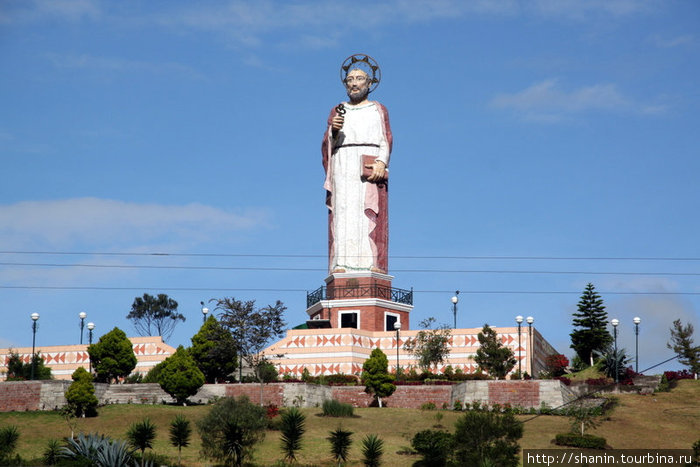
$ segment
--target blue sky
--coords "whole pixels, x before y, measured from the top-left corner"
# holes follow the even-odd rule
[[[40,312],[38,345],[78,343],[80,311],[96,324],[96,337],[116,326],[136,335],[126,316],[136,295],[164,293],[177,300],[188,321],[178,326],[169,344],[187,344],[201,323],[200,301],[228,296],[257,300],[259,305],[284,301],[290,326],[305,321],[305,292],[321,286],[326,275],[326,218],[319,147],[329,109],[345,98],[338,71],[343,59],[353,53],[369,53],[381,64],[383,79],[373,97],[388,106],[394,135],[390,197],[390,269],[396,287],[416,290],[412,327],[431,315],[444,324],[452,322],[450,297],[459,289],[458,327],[513,326],[516,314],[535,316],[535,325],[558,350],[568,355],[572,313],[586,284],[591,281],[604,298],[610,317],[620,318],[620,345],[634,351],[633,316],[641,316],[640,370],[673,356],[665,347],[674,318],[700,327],[698,141],[700,98],[698,90],[700,4],[694,1],[439,1],[333,2],[309,1],[125,2],[88,0],[6,0],[0,3],[0,174],[0,346],[31,346],[31,312]],[[675,362],[658,368],[681,368]]]

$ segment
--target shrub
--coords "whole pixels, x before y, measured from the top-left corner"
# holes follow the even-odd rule
[[[453,410],[457,411],[461,411],[463,410],[463,406],[461,401],[456,399],[453,405]]]
[[[656,390],[656,392],[669,392],[671,388],[667,377],[666,374],[663,374]]]
[[[668,371],[664,372],[664,376],[666,377],[669,382],[674,381],[685,379],[694,379],[694,374],[685,369],[680,371]]]
[[[241,466],[246,459],[251,457],[255,445],[264,438],[267,424],[264,408],[251,403],[245,395],[238,398],[222,398],[213,405],[208,413],[198,422],[198,428],[202,441],[202,456],[226,463]]]
[[[352,405],[347,403],[343,403],[333,399],[328,400],[324,400],[322,407],[324,416],[337,417],[352,417],[354,414],[354,409]]]
[[[176,399],[177,403],[184,405],[189,397],[195,394],[204,383],[204,376],[197,366],[194,360],[183,346],[179,346],[176,352],[165,360],[159,375],[159,383],[162,389]]]
[[[9,460],[17,446],[20,435],[18,428],[13,425],[0,428],[0,462],[4,462]]]
[[[281,441],[282,449],[285,455],[285,460],[292,462],[296,462],[296,452],[301,449],[301,439],[306,430],[305,425],[305,417],[296,407],[292,407],[282,415],[280,427],[281,435]]]
[[[381,459],[383,452],[384,442],[375,434],[367,434],[362,441],[362,451],[363,457],[362,462],[367,467],[379,467],[381,464]]]
[[[565,433],[561,434],[557,434],[555,438],[555,444],[565,446],[594,449],[605,449],[606,439],[604,438],[589,434],[581,435],[577,433]]]
[[[335,461],[339,464],[342,462],[347,462],[350,446],[352,442],[351,437],[353,433],[339,427],[330,433],[327,439],[331,444],[331,453]]]
[[[55,439],[51,439],[44,450],[42,456],[42,461],[47,465],[55,465],[59,462],[61,449],[61,444],[59,440]]]
[[[438,467],[446,464],[449,453],[453,450],[453,436],[449,433],[443,431],[427,429],[415,434],[411,442],[413,449],[419,453],[422,457],[421,465]]]
[[[545,366],[548,373],[553,377],[562,376],[565,372],[569,364],[569,360],[564,355],[560,354],[553,354],[546,357],[545,362]]]
[[[156,426],[147,418],[140,422],[136,422],[131,425],[127,432],[127,439],[132,447],[141,451],[142,461],[143,466],[143,458],[146,449],[153,449],[153,441],[156,435]]]
[[[592,386],[604,386],[610,384],[611,384],[611,380],[609,378],[605,377],[600,377],[598,378],[589,378],[585,380],[585,383]]]
[[[73,381],[66,392],[65,396],[67,403],[67,408],[75,417],[92,417],[97,416],[98,399],[95,395],[95,389],[92,380],[92,375],[81,366],[73,372],[72,377]]]
[[[358,379],[355,375],[335,374],[331,375],[326,375],[325,378],[327,384],[332,386],[335,385],[358,385]]]
[[[562,376],[554,378],[554,379],[563,383],[564,385],[569,386],[571,385],[571,379],[567,377]]]
[[[515,419],[512,413],[501,414],[494,411],[469,411],[458,419],[455,426],[454,441],[454,452],[458,465],[476,466],[488,461],[500,467],[517,467],[519,461],[518,454],[520,447],[517,441],[523,436],[523,423]]]
[[[421,405],[420,410],[426,411],[427,410],[436,410],[436,406],[434,402],[426,402]]]

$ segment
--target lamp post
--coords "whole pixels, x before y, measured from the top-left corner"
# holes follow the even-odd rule
[[[457,306],[458,300],[459,302],[458,296],[460,292],[457,290],[454,295],[451,299],[453,306],[454,324],[453,329],[456,329],[457,311]]]
[[[613,319],[612,318],[611,323],[613,327],[614,335],[614,344],[615,374],[615,383],[619,382],[618,368],[617,335],[617,327],[619,324],[619,320],[617,319]]]
[[[209,314],[209,310],[208,308],[204,306],[204,302],[202,301],[200,302],[202,309],[201,307],[201,311],[203,316],[203,323],[206,322],[207,316],[208,312]]]
[[[396,375],[398,380],[400,366],[399,365],[399,346],[400,348],[399,340],[400,334],[401,324],[398,320],[394,323],[394,327],[396,331]]]
[[[87,326],[89,333],[89,345],[92,345],[93,329],[95,328],[95,324],[92,322],[88,322]],[[91,358],[89,358],[89,372],[92,373]]]
[[[80,343],[82,346],[83,342],[83,335],[84,325],[84,321],[87,315],[85,312],[81,312],[79,313],[80,323]]]
[[[523,321],[523,317],[521,315],[517,315],[515,319],[518,326],[518,367],[519,379],[523,378],[522,374],[521,361],[520,354],[521,350],[521,325]]]
[[[532,378],[534,374],[533,364],[534,360],[533,351],[533,345],[532,326],[534,322],[534,317],[528,316],[526,319],[529,328],[528,337],[528,346],[527,353],[530,364],[530,372]]]
[[[635,317],[634,316],[633,321],[635,325],[635,373],[638,373],[638,343],[639,327],[640,322],[641,324],[641,320],[639,317]]]
[[[39,318],[39,313],[35,312],[31,314],[31,318],[33,322],[32,324],[33,338],[32,348],[31,363],[31,373],[30,380],[34,380],[35,368],[35,341],[37,326],[37,322]]]

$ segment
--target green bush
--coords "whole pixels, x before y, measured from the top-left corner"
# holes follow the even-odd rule
[[[188,397],[196,394],[199,389],[204,383],[205,379],[203,374],[199,369],[194,360],[183,346],[179,346],[175,353],[166,359],[159,375],[159,383],[162,389],[176,399],[178,404],[185,404]]]
[[[17,446],[20,435],[20,433],[17,427],[13,425],[11,425],[0,428],[0,463],[8,462],[12,457],[12,455]],[[6,466],[11,464],[2,464]]]
[[[519,462],[518,455],[520,448],[518,441],[523,435],[523,423],[517,420],[512,413],[500,413],[493,411],[468,411],[458,419],[455,425],[454,442],[454,454],[458,465],[476,466],[488,462],[501,467],[517,467]]]
[[[280,430],[281,434],[281,446],[285,456],[285,460],[291,463],[297,461],[296,454],[302,447],[302,437],[306,430],[305,425],[306,418],[296,407],[292,407],[281,416]]]
[[[589,434],[581,435],[577,433],[564,433],[562,434],[557,434],[555,438],[555,444],[564,446],[584,448],[595,449],[605,449],[606,439],[604,438]]]
[[[324,401],[322,406],[323,412],[323,416],[338,417],[352,417],[354,414],[354,409],[352,405],[347,403],[343,403],[338,401],[334,399]]]
[[[420,410],[427,411],[429,411],[436,410],[436,406],[434,402],[426,402],[421,405]]]
[[[66,392],[65,397],[68,405],[68,409],[75,417],[93,417],[97,416],[98,399],[95,395],[95,389],[92,380],[92,375],[81,366],[73,372],[72,377],[73,381]]]
[[[202,441],[201,451],[203,456],[230,465],[241,466],[245,460],[251,457],[255,445],[264,438],[267,425],[265,408],[252,403],[245,395],[238,398],[222,398],[213,405],[207,415],[199,421],[197,425]]]
[[[446,465],[447,460],[449,455],[452,451],[453,445],[453,438],[451,434],[443,431],[427,429],[415,434],[411,442],[412,448],[421,455],[423,459],[416,465],[431,466],[437,467]]]

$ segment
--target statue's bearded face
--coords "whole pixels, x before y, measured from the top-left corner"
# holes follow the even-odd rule
[[[371,84],[367,73],[359,69],[354,69],[349,72],[345,80],[345,84],[348,96],[353,103],[363,101],[369,93],[370,84]]]

